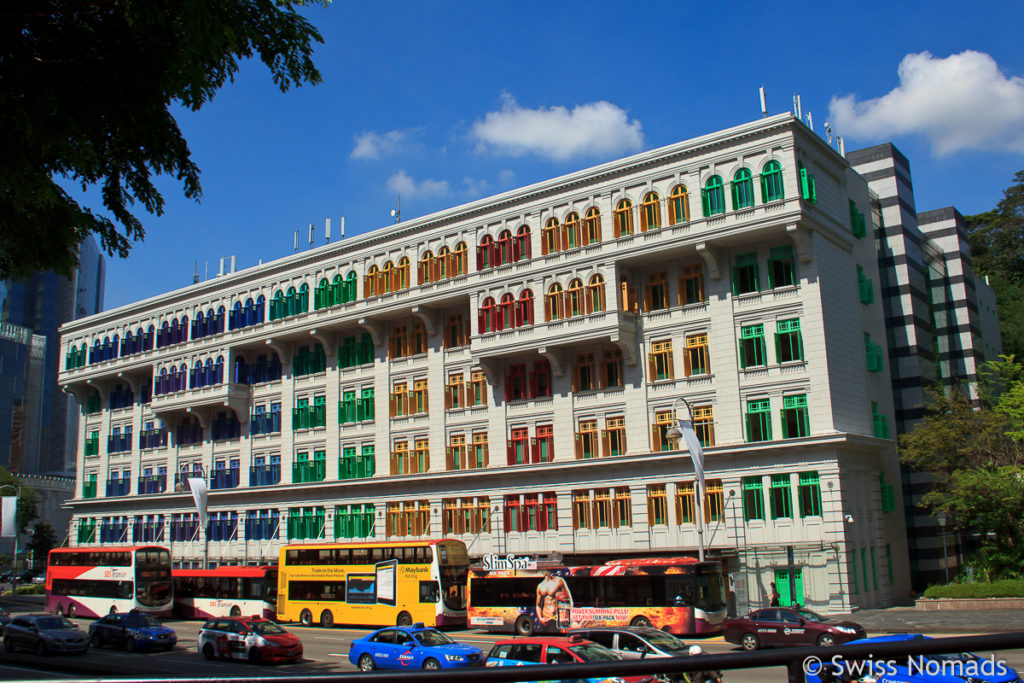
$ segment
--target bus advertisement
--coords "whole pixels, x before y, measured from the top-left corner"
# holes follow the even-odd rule
[[[235,616],[258,616],[273,620],[276,614],[277,582],[277,566],[234,566],[226,565],[210,569],[172,569],[174,592],[174,614],[178,617],[188,619]]]
[[[516,557],[515,563],[488,558],[483,565],[470,567],[469,574],[468,626],[495,632],[513,632],[520,635],[539,633],[564,633],[570,629],[583,627],[650,626],[681,636],[702,634],[721,630],[726,614],[725,586],[721,564],[713,561],[701,563],[692,558],[656,558],[617,560],[594,566],[539,566]]]
[[[277,618],[281,621],[328,627],[338,624],[367,626],[410,625],[417,621],[432,626],[465,625],[465,591],[468,557],[466,546],[461,540],[439,540],[287,545],[281,548],[278,579]]]
[[[156,616],[170,616],[172,607],[171,559],[168,548],[156,546],[121,546],[106,548],[58,548],[50,551],[46,576],[46,610],[69,616],[97,617],[110,613],[138,610]]]

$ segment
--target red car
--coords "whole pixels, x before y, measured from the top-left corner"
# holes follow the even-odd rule
[[[866,637],[866,633],[862,626],[854,622],[830,620],[810,610],[802,608],[773,608],[755,610],[745,617],[726,620],[723,628],[725,641],[742,645],[744,650],[754,650],[760,647],[777,646],[805,646],[810,645],[831,646]]]
[[[565,637],[549,636],[536,636],[496,641],[488,656],[484,666],[492,667],[549,664],[569,664],[600,661],[623,661],[622,657],[603,646],[576,636]],[[650,683],[656,679],[650,676],[603,676],[590,681],[624,681],[628,683]]]
[[[222,657],[248,661],[254,663],[279,662],[293,662],[301,660],[303,656],[303,647],[300,639],[274,622],[257,616],[251,617],[221,617],[209,619],[200,629],[198,639],[198,650],[207,659]]]

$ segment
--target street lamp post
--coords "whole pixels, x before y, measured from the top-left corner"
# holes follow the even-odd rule
[[[698,540],[698,560],[704,562],[705,554],[703,537],[704,533],[703,506],[704,484],[703,457],[703,451],[692,424],[693,415],[692,408],[686,399],[678,396],[672,404],[672,412],[675,423],[666,432],[666,438],[680,451],[681,441],[686,443],[695,472],[696,478],[694,495],[695,501],[695,511]],[[680,402],[686,407],[689,419],[676,419],[677,406]]]
[[[19,533],[17,518],[17,500],[20,499],[21,488],[13,484],[4,484],[0,486],[0,491],[7,488],[15,489],[15,511],[13,523],[14,523],[14,532],[13,536],[14,540],[13,556],[12,561],[12,573],[17,574],[18,539]]]
[[[937,520],[941,530],[943,546],[943,563],[945,571],[945,580],[948,585],[949,581],[949,573],[947,547],[946,534],[945,529],[947,521],[947,516],[945,511],[940,511],[937,515]]]

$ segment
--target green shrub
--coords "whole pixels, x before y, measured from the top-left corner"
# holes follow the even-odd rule
[[[981,598],[1004,597],[1024,597],[1024,579],[1004,579],[988,583],[957,583],[946,585],[932,585],[924,591],[924,598]]]

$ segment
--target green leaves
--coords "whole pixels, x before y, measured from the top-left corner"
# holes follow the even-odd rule
[[[295,9],[306,2],[287,0],[120,0],[96,3],[73,3],[62,0],[13,0],[0,9],[0,150],[0,278],[25,278],[37,270],[52,268],[69,275],[77,263],[77,246],[88,234],[96,234],[106,253],[125,257],[146,232],[134,211],[136,202],[150,214],[161,215],[165,201],[153,183],[153,175],[171,174],[182,183],[185,196],[197,200],[202,196],[198,169],[169,107],[177,102],[196,111],[238,72],[240,59],[259,56],[282,91],[304,83],[318,84],[322,78],[312,62],[313,45],[323,38]],[[99,187],[106,216],[80,205],[59,186],[64,181]]]

